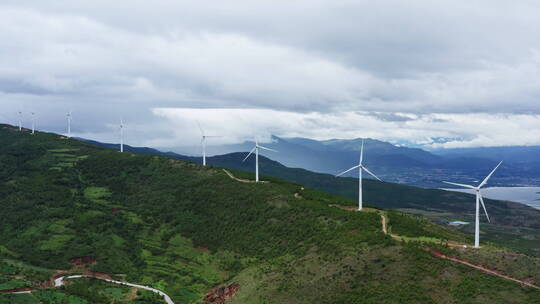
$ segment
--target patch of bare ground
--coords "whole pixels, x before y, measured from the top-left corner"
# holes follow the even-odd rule
[[[205,304],[206,303],[224,303],[228,300],[235,296],[241,286],[237,283],[233,283],[233,284],[226,286],[215,288],[208,292],[204,299]]]
[[[232,173],[225,169],[222,170],[230,177],[228,178],[230,178],[237,181],[245,183],[256,183],[256,181],[252,180],[238,178],[233,175]],[[268,181],[259,181],[259,183],[268,183]]]

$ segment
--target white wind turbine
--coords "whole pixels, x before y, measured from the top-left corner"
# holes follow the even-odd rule
[[[124,152],[123,141],[123,127],[124,129],[123,119],[121,119],[120,124],[120,152]]]
[[[72,115],[72,111],[69,111],[67,114],[67,137],[70,138],[71,136],[71,125]]]
[[[22,111],[20,111],[18,112],[19,116],[19,131],[22,131]]]
[[[255,140],[255,146],[244,159],[242,162],[244,162],[254,151],[255,153],[256,159],[255,163],[256,171],[256,182],[259,182],[259,163],[258,165],[259,159],[259,149],[267,150],[270,151],[274,152],[278,152],[278,151],[268,148],[262,146],[258,144],[258,140],[256,138]]]
[[[382,181],[368,169],[363,165],[363,159],[364,141],[362,141],[361,151],[360,155],[359,164],[343,172],[336,175],[336,177],[340,176],[351,171],[355,169],[359,169],[359,196],[358,203],[359,201],[358,211],[361,211],[363,207],[362,188],[362,172],[365,171],[369,174],[376,178],[377,180]]]
[[[481,188],[486,185],[488,181],[497,169],[502,163],[502,160],[491,172],[479,185],[475,187],[475,186],[444,181],[444,183],[475,190],[476,194],[476,203],[475,226],[475,243],[474,247],[479,248],[480,229],[479,225],[480,223],[479,216],[480,202],[484,210],[489,223],[490,221],[489,216],[486,209],[481,192]]]
[[[203,166],[206,166],[206,142],[207,138],[217,138],[221,136],[211,136],[205,135],[205,133],[199,122],[197,121],[198,126],[201,132],[201,141],[203,156]]]
[[[35,113],[33,112],[31,112],[32,122],[32,133],[30,134],[34,134],[35,132]]]

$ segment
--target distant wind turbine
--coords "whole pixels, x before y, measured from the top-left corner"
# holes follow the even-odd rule
[[[255,152],[256,159],[255,163],[256,171],[256,182],[259,182],[259,163],[258,165],[259,159],[259,149],[267,150],[270,151],[274,152],[278,152],[278,151],[268,148],[262,146],[258,144],[258,140],[256,138],[255,140],[255,146],[244,159],[242,162],[243,162],[248,159],[250,155],[254,152]]]
[[[123,141],[123,127],[124,129],[123,119],[121,119],[120,124],[120,152],[124,152]]]
[[[32,120],[32,133],[30,134],[34,134],[35,132],[35,113],[33,112],[31,112]]]
[[[360,157],[359,162],[359,164],[343,172],[336,175],[336,177],[338,177],[355,169],[359,169],[359,197],[358,201],[359,205],[358,207],[358,211],[361,211],[363,207],[362,186],[362,172],[365,171],[369,174],[376,178],[377,180],[382,181],[368,169],[363,165],[363,159],[364,141],[362,141]]]
[[[205,133],[199,122],[197,120],[197,123],[201,133],[201,140],[203,156],[203,166],[206,166],[206,142],[207,138],[217,138],[222,136],[213,136],[205,135]]]
[[[489,223],[490,221],[489,216],[486,209],[481,192],[481,188],[488,183],[488,181],[497,169],[502,163],[502,160],[491,172],[479,185],[475,187],[475,186],[444,181],[444,183],[475,190],[476,194],[476,203],[475,226],[475,243],[474,247],[479,248],[480,229],[479,225],[480,223],[479,216],[480,202],[484,210]]]
[[[69,111],[67,114],[67,137],[70,138],[71,136],[71,125],[72,115],[72,111]]]
[[[19,116],[19,131],[22,131],[22,111],[20,111],[18,112]]]

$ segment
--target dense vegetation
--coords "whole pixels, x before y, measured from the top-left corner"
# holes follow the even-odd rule
[[[214,167],[203,168],[192,163],[163,157],[116,152],[47,133],[28,134],[7,126],[0,126],[0,207],[5,215],[0,230],[0,282],[9,288],[25,287],[44,280],[59,268],[74,273],[83,272],[69,261],[77,257],[93,257],[97,262],[85,267],[128,281],[153,286],[167,292],[178,303],[200,303],[205,293],[213,287],[234,282],[240,283],[240,291],[231,303],[451,303],[461,300],[465,303],[532,303],[540,301],[540,294],[516,284],[487,276],[433,257],[418,242],[400,243],[382,232],[380,215],[376,212],[352,213],[329,205],[352,205],[354,201],[305,188],[300,185],[273,178],[267,183],[260,184],[239,182],[228,177],[222,169]],[[159,303],[160,299],[151,294],[130,295],[130,290],[91,280],[80,280],[60,289],[47,289],[28,295],[1,295],[0,303],[108,303],[123,302]],[[457,241],[466,240],[463,235],[411,217],[404,217],[398,212],[389,214],[391,229],[412,236],[429,232],[430,237]],[[464,298],[463,291],[474,296]],[[234,171],[240,177],[246,173]]]
[[[427,189],[366,179],[364,183],[364,200],[371,205],[381,208],[390,208],[425,217],[436,223],[442,224],[457,220],[471,222],[474,218],[474,196],[469,194],[433,189]],[[531,255],[540,256],[540,249],[537,245],[540,241],[540,210],[518,203],[485,199],[492,223],[487,223],[482,213],[482,231],[487,232],[483,237],[487,240],[499,243],[511,248]],[[337,178],[332,175],[317,173],[298,168],[290,168],[260,155],[260,167],[264,178],[277,177],[302,184],[312,188],[356,200],[358,194],[357,190],[358,180],[353,178]],[[254,158],[242,162],[246,153],[232,153],[230,154],[214,156],[207,159],[208,164],[221,167],[249,172],[254,171]],[[141,154],[160,155],[185,160],[196,163],[201,163],[201,157],[189,157],[169,152],[163,152],[153,149],[126,146],[126,150]],[[463,232],[470,234],[474,233],[472,225],[456,227]],[[114,144],[92,143],[111,148],[117,148]],[[352,200],[349,204],[356,204]]]

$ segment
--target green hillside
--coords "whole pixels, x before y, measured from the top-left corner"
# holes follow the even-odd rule
[[[365,179],[363,185],[364,200],[370,205],[382,208],[398,209],[404,212],[428,218],[436,223],[443,224],[456,220],[468,222],[474,222],[474,196],[469,194],[433,189],[429,189]],[[540,256],[540,247],[536,244],[540,243],[540,211],[523,204],[507,201],[485,200],[491,219],[491,224],[487,222],[482,212],[482,239],[498,243],[530,255]],[[259,163],[263,175],[276,177],[299,183],[315,189],[356,200],[358,195],[358,180],[353,178],[337,178],[333,175],[312,172],[301,168],[290,168],[261,155]],[[254,158],[242,162],[247,153],[232,153],[223,155],[208,157],[207,161],[210,165],[248,172],[254,172]],[[135,153],[151,155],[160,155],[197,163],[201,163],[201,157],[189,157],[170,152],[163,152],[150,148],[125,146],[125,149]],[[465,233],[474,234],[474,225],[465,225],[456,228]],[[117,145],[95,142],[91,143],[110,148],[118,149]],[[351,205],[357,204],[351,201]]]
[[[468,236],[395,211],[350,212],[333,206],[353,205],[355,201],[305,188],[298,184],[272,178],[269,183],[240,182],[229,177],[221,168],[200,166],[192,163],[160,156],[120,153],[40,131],[33,136],[2,124],[0,128],[0,207],[4,216],[0,229],[0,290],[24,287],[34,287],[59,270],[72,274],[90,271],[111,275],[115,279],[152,286],[166,292],[177,303],[202,303],[207,292],[216,287],[239,283],[238,293],[228,303],[540,303],[540,292],[434,256],[425,249],[436,248],[448,254],[465,255],[471,259],[493,261],[508,249],[494,247],[472,252],[446,248],[439,241],[470,242]],[[90,279],[81,279],[58,289],[48,288],[24,295],[0,295],[0,303],[163,303],[158,296]],[[517,255],[515,260],[533,262],[527,269],[514,269],[504,263],[497,266],[521,279],[540,278],[540,263],[534,258]],[[384,233],[381,224],[381,216],[388,218],[390,232],[401,235],[404,242]],[[78,266],[73,259],[84,257],[91,262]],[[232,171],[236,177],[245,177],[246,173]]]
[[[382,208],[398,209],[405,212],[426,217],[437,223],[443,224],[457,220],[474,222],[474,196],[469,194],[433,189],[427,189],[373,180],[366,178],[363,182],[363,191],[364,201],[370,205]],[[514,202],[485,199],[487,208],[492,222],[488,224],[485,215],[481,214],[483,239],[501,244],[528,254],[540,256],[540,210]],[[332,175],[312,172],[304,169],[286,167],[265,157],[260,157],[260,167],[263,175],[274,176],[306,185],[312,188],[356,200],[358,195],[358,180],[353,178],[337,178]],[[245,153],[234,153],[207,158],[208,164],[245,171],[254,171],[254,160],[250,159],[242,163]],[[463,232],[472,235],[474,228],[473,224],[457,228]],[[194,162],[200,162],[198,158],[184,158]],[[352,206],[357,202],[351,201]]]

